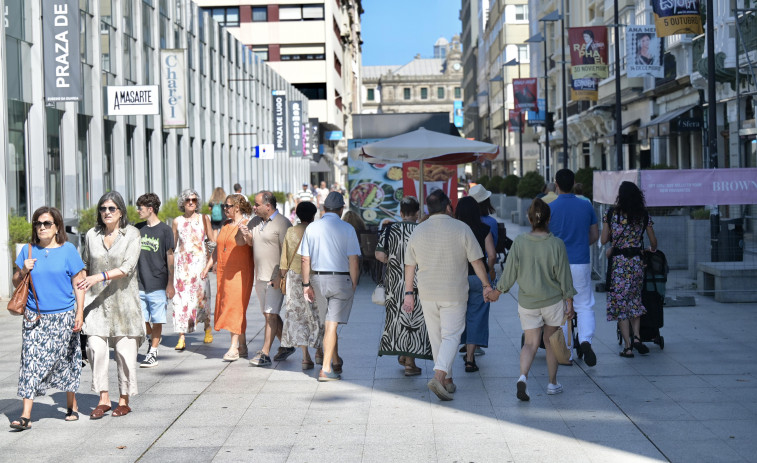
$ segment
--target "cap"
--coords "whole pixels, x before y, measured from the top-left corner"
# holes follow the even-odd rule
[[[480,203],[490,197],[492,193],[486,189],[483,185],[477,184],[470,188],[469,192],[469,196],[473,197],[476,201],[476,202]]]
[[[324,208],[334,210],[342,208],[345,205],[344,198],[340,193],[334,191],[329,193],[324,202]]]
[[[303,181],[302,186],[310,186],[310,184],[306,182],[304,182]]]

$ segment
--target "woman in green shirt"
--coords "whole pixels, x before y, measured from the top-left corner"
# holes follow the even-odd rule
[[[517,383],[517,398],[523,401],[529,401],[526,384],[529,371],[540,343],[540,335],[543,326],[543,338],[545,345],[549,345],[549,338],[563,323],[564,317],[573,318],[574,314],[572,296],[576,294],[572,281],[566,249],[563,241],[549,232],[550,208],[542,199],[535,199],[527,212],[532,228],[531,232],[518,236],[513,243],[502,275],[495,288],[484,295],[489,301],[496,301],[501,293],[507,292],[517,282],[519,286],[518,299],[518,311],[525,337],[520,357],[520,377]],[[564,390],[556,378],[558,366],[557,360],[550,349],[546,349],[549,378],[547,394],[558,394]]]

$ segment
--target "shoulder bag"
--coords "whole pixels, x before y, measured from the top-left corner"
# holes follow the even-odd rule
[[[385,288],[382,281],[375,288],[372,294],[371,299],[374,304],[382,306],[385,306],[386,299]],[[388,244],[389,233],[392,224],[388,224],[384,231],[384,245],[387,246]]]
[[[283,295],[286,295],[287,286],[286,283],[286,279],[287,281],[286,275],[280,278],[280,289]],[[303,238],[304,238],[304,231],[303,234],[295,249],[299,249],[301,243]],[[288,260],[287,264],[287,268],[291,268],[292,260]],[[296,255],[297,254],[296,250],[294,255]]]
[[[206,258],[210,258],[210,257],[215,249],[217,244],[216,242],[210,239],[206,218],[207,216],[201,213],[201,220],[202,220],[205,233],[204,246],[206,254]]]
[[[8,311],[13,315],[25,315],[26,307],[30,286],[36,303],[37,315],[33,320],[26,317],[27,321],[33,323],[37,321],[41,316],[38,299],[36,293],[30,273],[29,271],[15,289],[7,306]],[[29,243],[29,257],[31,260],[32,245],[33,244]]]

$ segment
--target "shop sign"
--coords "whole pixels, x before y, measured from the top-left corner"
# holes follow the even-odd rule
[[[45,102],[50,103],[72,101],[80,101],[82,96],[80,53],[80,13],[78,0],[48,0],[40,2],[42,11],[44,78]]]
[[[303,144],[302,127],[302,101],[295,101],[289,101],[289,149],[291,157],[301,157],[303,152],[302,149]]]
[[[690,117],[684,118],[679,118],[677,122],[677,131],[680,132],[701,131],[702,127],[702,118]]]
[[[161,49],[160,54],[161,78],[162,90],[162,124],[164,128],[184,128],[188,127],[186,97],[187,91],[186,80],[185,53],[184,49]]]
[[[159,88],[156,84],[146,86],[110,86],[106,87],[107,101],[106,113],[110,116],[153,115],[160,114],[159,101]]]
[[[283,90],[272,90],[273,102],[273,120],[274,150],[286,152],[288,143],[287,132],[287,115],[286,92]]]

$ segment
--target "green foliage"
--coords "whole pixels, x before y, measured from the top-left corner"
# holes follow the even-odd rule
[[[200,212],[201,214],[210,215],[212,211],[211,210],[208,204],[206,203],[201,206]]]
[[[578,170],[575,174],[575,183],[581,183],[583,187],[583,195],[590,199],[593,199],[593,172],[598,169],[594,167],[586,167]]]
[[[503,179],[503,190],[502,192],[508,196],[515,196],[517,193],[518,185],[520,181],[520,177],[513,174],[510,174]]]
[[[127,207],[127,214],[128,222],[133,225],[141,221],[142,221],[139,216],[136,206],[130,205],[128,206]]]
[[[543,189],[545,182],[543,177],[537,171],[530,171],[525,174],[518,184],[517,191],[517,196],[521,198],[535,198]]]
[[[25,217],[15,216],[9,216],[9,244],[12,250],[16,244],[28,243],[31,239],[32,231],[32,227]]]
[[[484,188],[489,189],[489,185],[490,179],[488,176],[484,175],[474,182],[477,184],[481,184]]]
[[[276,197],[277,204],[284,205],[286,201],[286,193],[279,191],[275,191],[273,192],[275,199]]]
[[[170,218],[171,219],[183,215],[183,212],[180,211],[178,207],[178,197],[172,197],[163,202],[158,213],[158,217],[161,221],[165,221]],[[131,223],[131,217],[130,220]]]
[[[489,190],[493,193],[502,193],[504,189],[504,178],[498,175],[493,176],[489,182]]]
[[[709,209],[705,208],[698,208],[691,211],[690,216],[693,220],[709,220],[711,214]]]

